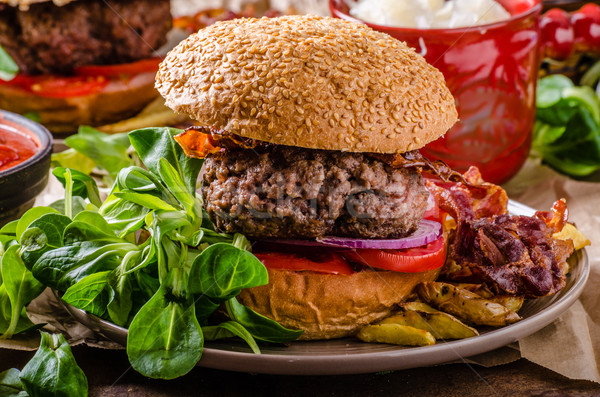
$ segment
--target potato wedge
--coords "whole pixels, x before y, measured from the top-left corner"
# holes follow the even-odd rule
[[[500,304],[484,298],[472,292],[458,288],[451,284],[440,282],[419,283],[416,290],[421,299],[440,310],[454,315],[472,324],[479,325],[501,326],[513,323],[522,319],[517,313]]]
[[[465,289],[491,301],[501,304],[514,312],[518,312],[522,306],[524,302],[524,297],[520,297],[507,295],[494,295],[485,284],[454,283],[450,283],[458,288]]]
[[[438,312],[440,311],[432,307],[426,303],[419,301],[412,301],[410,302],[406,302],[401,304],[400,307],[405,310],[422,311],[420,312],[433,313]]]
[[[490,298],[494,296],[494,295],[485,284],[462,283],[456,283],[452,282],[451,284],[457,287],[457,288],[461,288],[477,294],[478,295],[484,298]]]
[[[397,324],[414,327],[428,331],[437,339],[462,339],[478,335],[478,330],[468,326],[455,317],[447,313],[437,311],[431,312],[407,310],[398,314],[389,317],[382,320],[379,324]]]
[[[590,240],[580,231],[571,223],[566,223],[561,231],[553,234],[554,238],[562,240],[566,240],[570,239],[573,241],[574,249],[577,250],[584,248],[586,246],[591,244]]]
[[[507,295],[496,295],[489,298],[488,299],[493,302],[498,303],[515,312],[518,312],[521,308],[524,302],[524,297],[511,296]]]
[[[409,326],[397,324],[376,324],[366,326],[360,330],[356,336],[361,340],[367,342],[375,342],[392,344],[410,346],[422,346],[433,345],[436,341],[433,335],[427,331]]]

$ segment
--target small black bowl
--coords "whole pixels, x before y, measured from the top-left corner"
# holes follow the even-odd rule
[[[33,206],[36,197],[46,186],[48,181],[52,148],[53,143],[51,134],[45,127],[22,116],[0,109],[0,128],[16,129],[21,133],[29,135],[37,144],[38,150],[34,155],[23,162],[0,172],[0,227],[9,222],[20,217],[26,211]]]

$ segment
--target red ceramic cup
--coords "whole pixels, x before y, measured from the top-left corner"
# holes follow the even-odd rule
[[[539,17],[542,7],[540,0],[497,0],[511,13],[511,18],[497,23],[467,28],[431,29],[400,28],[367,24],[376,30],[383,31],[413,47],[444,74],[448,86],[455,98],[460,120],[445,136],[426,146],[422,151],[427,157],[441,159],[458,171],[465,171],[471,165],[478,166],[485,180],[496,183],[503,183],[513,176],[521,167],[528,156],[535,113],[535,97],[540,57],[539,52],[540,38]],[[344,0],[330,0],[330,10],[334,17],[357,21],[348,14],[348,7]]]

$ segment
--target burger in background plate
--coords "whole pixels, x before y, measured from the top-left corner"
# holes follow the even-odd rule
[[[205,158],[202,185],[204,207],[218,231],[243,234],[256,242],[252,250],[269,270],[269,285],[241,291],[240,302],[288,327],[305,330],[302,339],[329,339],[353,334],[362,327],[386,316],[421,282],[435,280],[446,257],[446,241],[439,222],[423,219],[429,207],[429,217],[439,218],[420,173],[421,166],[432,166],[417,153],[419,148],[443,135],[458,119],[453,99],[441,74],[405,44],[365,26],[337,19],[312,16],[289,16],[277,18],[242,19],[218,23],[208,27],[179,44],[160,65],[156,85],[169,107],[196,120],[201,127],[193,127],[176,138],[189,156]]]
[[[113,122],[137,113],[158,95],[153,87],[155,74],[160,60],[155,51],[166,42],[166,35],[172,24],[169,0],[80,0],[76,1],[14,0],[1,0],[0,5],[0,44],[17,65],[20,72],[10,81],[0,81],[0,108],[32,116],[56,133],[74,132],[79,125],[99,125]]]

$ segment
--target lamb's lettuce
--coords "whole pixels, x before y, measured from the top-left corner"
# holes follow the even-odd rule
[[[538,85],[537,98],[537,110],[532,147],[533,152],[540,156],[544,162],[563,173],[574,176],[583,176],[591,174],[600,168],[600,100],[596,92],[590,86],[577,86],[567,77],[560,75],[551,75],[540,80]]]
[[[250,245],[244,236],[216,233],[208,222],[195,186],[203,161],[187,157],[173,138],[180,130],[168,128],[151,128],[131,132],[128,137],[144,167],[134,165],[125,156],[128,147],[121,137],[102,138],[96,130],[84,129],[69,143],[93,157],[95,164],[102,164],[115,181],[106,199],[102,202],[95,180],[84,173],[67,167],[56,168],[53,173],[65,187],[65,196],[59,204],[31,209],[17,222],[13,222],[0,229],[0,258],[2,266],[0,274],[0,331],[10,336],[34,327],[22,309],[47,286],[60,292],[65,302],[119,325],[129,328],[127,350],[132,366],[142,374],[154,378],[170,379],[185,374],[195,366],[202,354],[205,327],[209,340],[227,337],[240,337],[256,352],[260,352],[256,340],[281,343],[296,339],[302,332],[287,329],[240,304],[235,297],[242,289],[267,284],[267,273],[263,265],[249,251]],[[221,304],[230,318],[223,323],[211,323],[210,318]],[[30,387],[43,379],[30,373]]]

